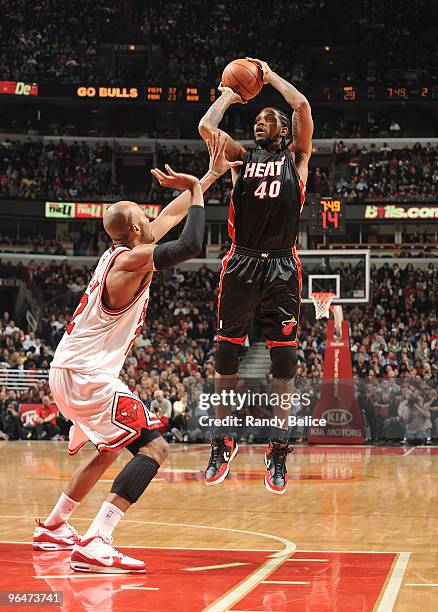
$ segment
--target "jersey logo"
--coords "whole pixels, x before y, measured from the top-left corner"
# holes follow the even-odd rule
[[[112,413],[112,422],[117,425],[130,434],[139,433],[143,428],[152,429],[161,425],[161,422],[157,416],[146,408],[140,399],[118,392],[116,392],[113,404]]]
[[[131,407],[126,410],[125,410],[120,413],[123,417],[135,420],[137,419],[137,407],[134,403]]]
[[[279,161],[257,162],[248,162],[245,167],[244,176],[243,178],[251,178],[255,177],[259,178],[281,176],[282,174],[283,167],[285,160],[285,156]]]
[[[291,334],[294,328],[297,324],[297,322],[294,316],[289,320],[282,321],[282,325],[283,327],[282,331],[283,335],[287,336]]]

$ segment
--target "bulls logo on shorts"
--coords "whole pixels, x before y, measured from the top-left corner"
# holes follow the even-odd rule
[[[113,421],[124,429],[134,430],[140,432],[142,428],[153,429],[160,426],[161,422],[156,415],[148,410],[139,399],[132,396],[117,394],[113,410]]]

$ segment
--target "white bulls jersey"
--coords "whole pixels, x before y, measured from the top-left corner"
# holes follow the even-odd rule
[[[51,367],[64,368],[83,373],[103,372],[118,376],[127,354],[141,329],[145,318],[149,295],[149,287],[152,277],[132,300],[123,309],[111,310],[104,306],[102,296],[107,274],[116,257],[129,248],[122,246],[117,246],[109,249],[102,255],[87,288],[55,353]]]

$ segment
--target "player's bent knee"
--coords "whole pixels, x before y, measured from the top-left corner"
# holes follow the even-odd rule
[[[150,442],[145,446],[144,446],[139,449],[139,453],[153,458],[155,459],[160,466],[169,455],[170,449],[168,444],[161,435]]]
[[[232,375],[237,373],[238,369],[238,361],[239,345],[234,344],[226,341],[219,341],[215,354],[215,369],[218,374],[223,375]]]
[[[140,449],[150,445],[154,440],[161,439],[165,442],[160,433],[158,429],[151,429],[143,428],[139,437],[125,447],[135,456],[140,450]]]
[[[116,478],[111,489],[111,493],[118,495],[127,501],[131,504],[135,503],[143,493],[156,474],[160,466],[158,462],[153,457],[145,455],[139,452],[130,460]]]
[[[291,379],[295,377],[296,373],[298,360],[295,347],[287,346],[281,346],[277,347],[270,348],[270,353],[272,365],[272,371],[274,378],[285,379]]]

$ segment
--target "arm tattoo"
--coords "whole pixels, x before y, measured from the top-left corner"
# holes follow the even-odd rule
[[[292,132],[293,140],[296,141],[298,137],[299,129],[299,114],[295,111],[294,110],[292,117]]]
[[[293,137],[292,141],[294,146],[295,162],[296,165],[299,164],[302,158],[301,152],[296,150],[296,144],[299,132],[299,114],[294,110],[292,117],[292,137]]]
[[[227,109],[229,108],[230,104],[225,97],[219,97],[208,110],[204,116],[203,120],[209,123],[216,128],[218,127]]]

